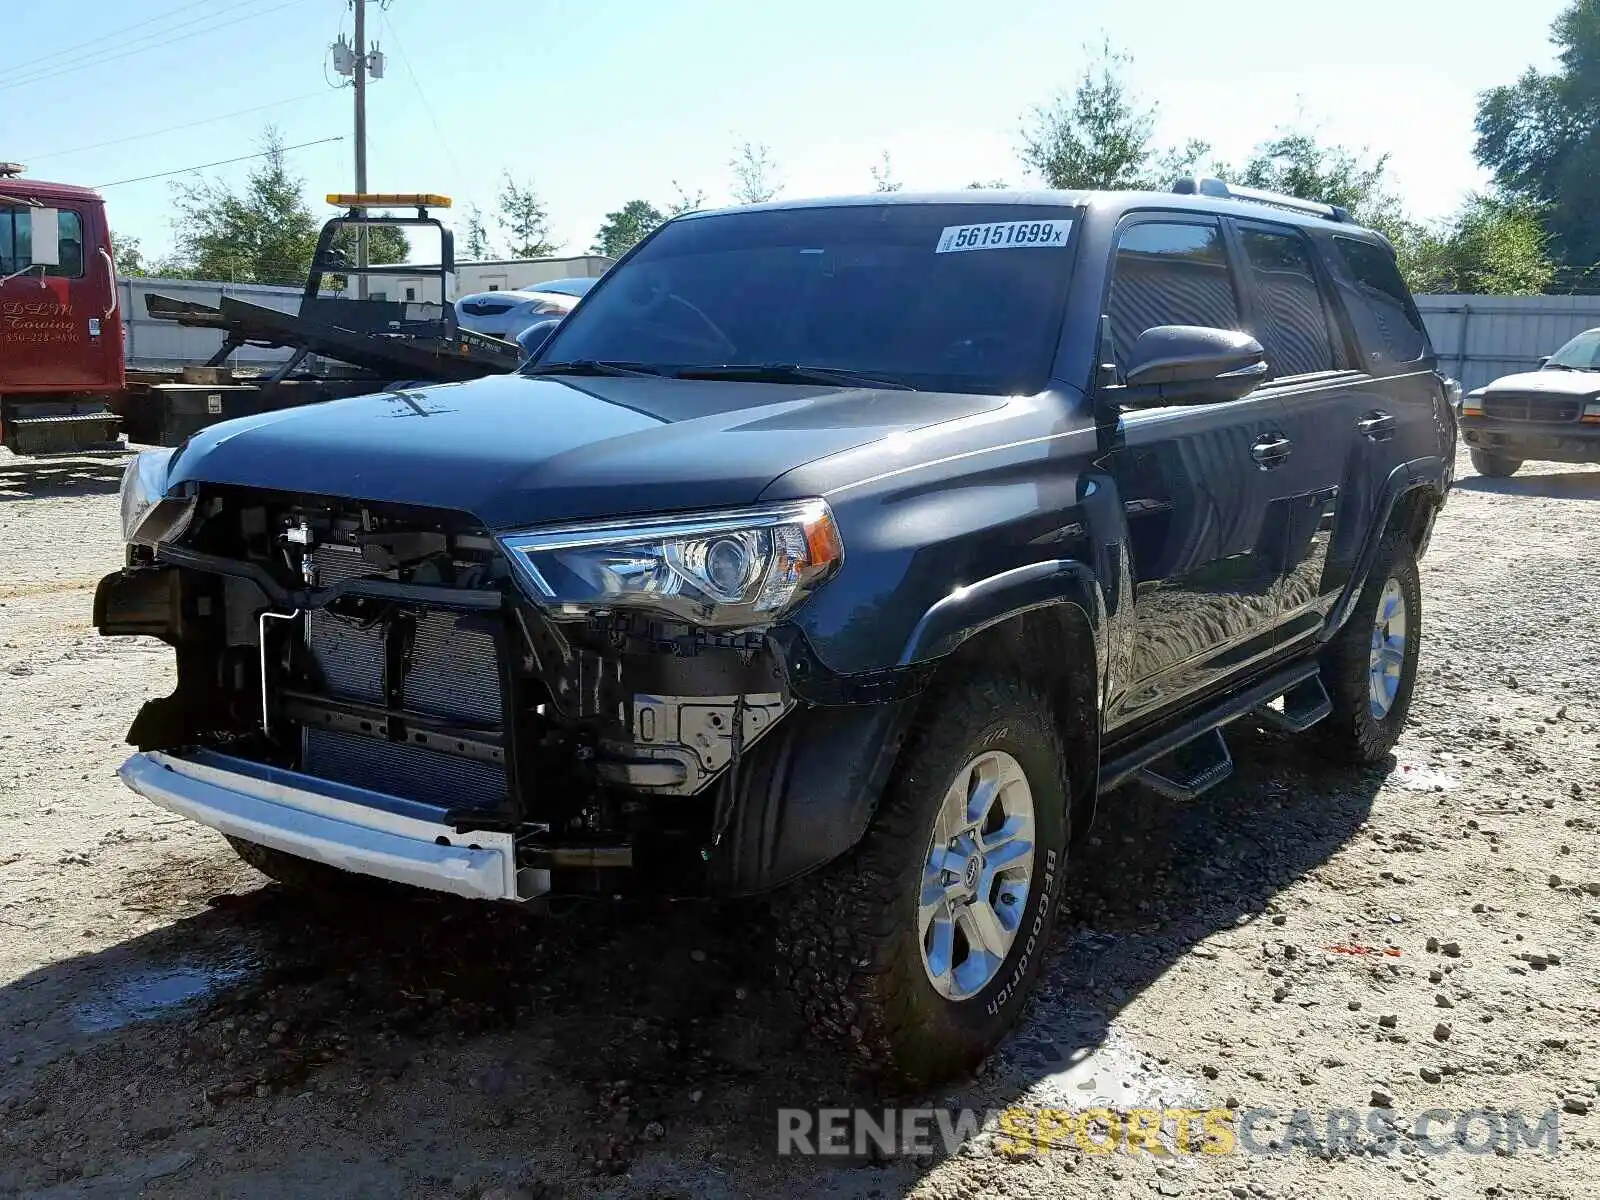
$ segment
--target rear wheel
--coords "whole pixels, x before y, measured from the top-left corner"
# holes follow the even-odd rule
[[[1420,646],[1421,622],[1420,582],[1412,549],[1406,538],[1391,534],[1385,539],[1349,620],[1324,653],[1321,676],[1334,708],[1330,716],[1315,727],[1326,750],[1336,758],[1359,763],[1377,763],[1387,756],[1400,736],[1412,698]]]
[[[1063,748],[1048,701],[1018,678],[992,678],[967,683],[930,697],[865,838],[849,856],[792,886],[779,900],[784,967],[811,1026],[846,1048],[867,1072],[912,1085],[929,1085],[976,1066],[1015,1022],[1041,965],[1063,879],[1068,827],[1068,800]]]
[[[1473,466],[1480,475],[1493,478],[1511,477],[1523,464],[1523,460],[1478,449],[1472,449],[1469,454]]]

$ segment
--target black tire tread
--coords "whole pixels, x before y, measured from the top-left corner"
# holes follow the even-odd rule
[[[1393,532],[1386,535],[1357,602],[1344,627],[1324,651],[1321,675],[1333,707],[1330,715],[1314,727],[1321,750],[1333,759],[1359,764],[1379,763],[1390,753],[1405,723],[1412,697],[1422,626],[1420,582],[1412,545],[1401,533]],[[1395,703],[1382,721],[1373,718],[1369,705],[1368,678],[1371,629],[1383,588],[1390,577],[1398,578],[1407,600],[1407,659]]]
[[[997,718],[1030,714],[1049,739],[1059,779],[1066,781],[1064,749],[1053,722],[1048,697],[1018,677],[997,676],[942,689],[926,703],[908,735],[896,771],[867,833],[852,853],[796,883],[777,898],[780,969],[813,1031],[844,1048],[861,1072],[889,1083],[918,1086],[948,1078],[974,1065],[988,1047],[932,1038],[917,1010],[916,993],[903,982],[924,975],[919,953],[894,920],[912,869],[919,870],[928,833],[916,798],[920,788],[948,786],[945,780],[926,778],[926,764],[941,759],[940,748]]]
[[[1480,475],[1491,478],[1506,478],[1515,474],[1523,464],[1524,460],[1475,448],[1470,450],[1470,457],[1473,467]]]
[[[350,872],[230,835],[224,835],[228,843],[246,864],[292,891],[313,898],[332,901],[343,901],[372,896],[386,889],[402,886]]]

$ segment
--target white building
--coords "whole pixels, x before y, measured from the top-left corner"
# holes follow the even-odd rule
[[[597,255],[504,260],[458,261],[456,265],[454,298],[480,292],[525,288],[547,280],[576,277],[598,277],[614,264],[613,258]],[[388,299],[438,302],[437,277],[399,275],[391,277],[374,277],[368,292],[375,297],[381,290],[392,289]]]

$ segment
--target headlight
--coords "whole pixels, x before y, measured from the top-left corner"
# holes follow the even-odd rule
[[[1466,395],[1462,401],[1461,413],[1464,415],[1483,416],[1483,393],[1481,389]]]
[[[652,610],[701,626],[729,628],[768,624],[788,612],[842,562],[843,548],[829,507],[820,499],[760,508],[633,521],[586,524],[505,536],[500,539],[514,567],[535,598],[559,615],[582,616],[601,610],[626,607]]]
[[[152,544],[180,536],[187,527],[194,513],[196,499],[192,497],[165,499],[168,483],[168,466],[174,452],[170,450],[143,451],[132,459],[125,470],[119,493],[123,539],[131,543]]]

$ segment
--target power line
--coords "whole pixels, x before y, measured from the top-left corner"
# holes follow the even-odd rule
[[[19,84],[39,81],[93,66],[174,41],[184,39],[172,37],[177,31],[214,21],[218,17],[247,6],[257,0],[236,0],[236,2],[217,11],[206,12],[166,28],[149,31],[115,45],[96,48],[85,54],[67,57],[62,61],[46,65],[38,64],[25,64],[21,77],[12,81]]]
[[[99,143],[42,154],[23,154],[18,156],[19,160],[31,163],[45,159],[60,157],[163,135],[274,108],[280,107],[325,95],[325,92],[311,93],[161,129],[113,139]]]
[[[380,18],[387,33],[394,45],[403,66],[428,116],[435,133],[459,179],[464,179],[465,175],[449,141],[444,135],[433,108],[421,86],[392,22],[387,17],[387,3],[381,3],[380,8]]]
[[[0,84],[0,92],[92,68],[205,35],[247,21],[256,19],[306,1],[302,0],[287,0],[275,6],[247,13],[232,20],[209,25],[189,33],[155,42],[151,45],[122,48],[117,52],[99,56],[91,55],[82,60],[60,64],[56,67]],[[222,12],[231,12],[257,0],[243,0]],[[162,37],[172,30],[166,30],[134,41],[148,41],[154,37]],[[221,14],[209,12],[201,21]],[[172,28],[181,28],[193,21]]]
[[[210,2],[210,0],[194,0],[189,3],[152,18],[113,30],[82,42],[73,44],[51,53],[39,56],[32,56],[27,60],[5,65],[6,71],[24,68],[34,68],[77,51],[115,38],[121,34],[138,29],[145,29],[168,18],[201,6]]]
[[[281,147],[255,153],[198,165],[107,183],[93,185],[94,190],[103,190],[111,187],[163,178],[235,163],[266,157],[276,152],[286,152],[344,140],[343,136],[339,135],[299,144]]]

